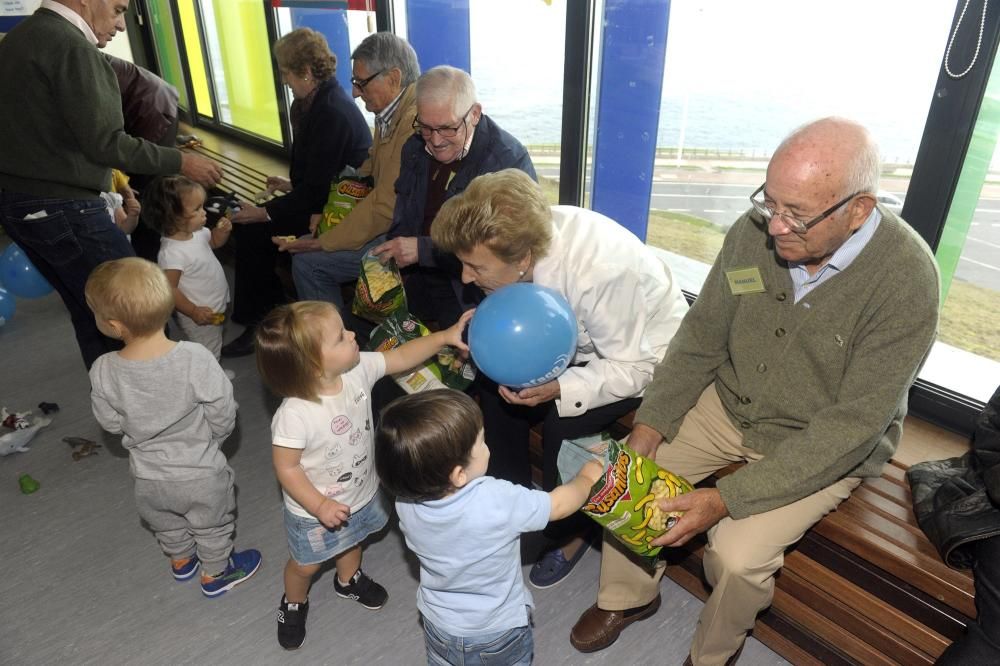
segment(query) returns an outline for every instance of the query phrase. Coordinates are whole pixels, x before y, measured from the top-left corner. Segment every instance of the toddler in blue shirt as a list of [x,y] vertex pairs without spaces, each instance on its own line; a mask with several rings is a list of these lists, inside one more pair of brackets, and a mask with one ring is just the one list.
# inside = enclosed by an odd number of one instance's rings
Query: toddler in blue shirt
[[530,664],[534,650],[530,622],[532,597],[523,580],[520,553],[520,534],[540,530],[550,521],[563,518],[578,510],[588,498],[590,489],[604,471],[596,462],[588,463],[574,480],[549,492],[529,489],[485,475],[490,452],[484,440],[482,414],[473,400],[463,393],[443,388],[410,395],[395,400],[384,410],[375,438],[375,467],[383,485],[397,497],[395,505],[406,542],[420,560],[420,582],[416,600],[423,619],[428,664],[471,663],[469,659],[491,658],[491,663]]

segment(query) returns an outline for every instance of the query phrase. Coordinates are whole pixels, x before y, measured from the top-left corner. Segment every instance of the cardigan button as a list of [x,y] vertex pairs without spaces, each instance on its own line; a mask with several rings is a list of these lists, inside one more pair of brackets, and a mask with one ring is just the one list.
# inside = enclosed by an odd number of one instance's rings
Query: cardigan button
[[780,328],[776,329],[775,334],[779,338],[784,336],[786,332],[784,328],[778,327]]
[[780,293],[776,295],[776,299],[777,301],[781,302],[785,301],[787,297],[785,293],[783,292]]
[[751,423],[748,421],[742,421],[740,424],[741,428],[746,429],[752,428],[751,427]]
[[741,404],[742,404],[746,405],[751,404],[752,400],[749,396],[742,396],[740,399]]
[[757,367],[757,372],[762,373],[766,372],[767,368],[766,364],[764,363],[760,363]]

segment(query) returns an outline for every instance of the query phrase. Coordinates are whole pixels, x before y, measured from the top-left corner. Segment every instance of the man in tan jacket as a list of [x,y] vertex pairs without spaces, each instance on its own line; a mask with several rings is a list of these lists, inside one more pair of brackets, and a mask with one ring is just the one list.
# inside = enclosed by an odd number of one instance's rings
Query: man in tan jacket
[[[300,239],[290,242],[282,236],[273,238],[280,250],[293,253],[293,277],[300,300],[326,300],[343,309],[340,285],[358,278],[361,259],[369,249],[383,241],[392,219],[396,196],[394,186],[399,173],[402,146],[413,133],[412,126],[416,114],[415,83],[420,73],[415,51],[405,40],[390,33],[382,32],[368,36],[353,53],[353,95],[363,99],[367,110],[376,114],[374,140],[368,159],[359,168],[360,175],[373,177],[374,187],[341,222],[315,239]],[[314,229],[321,216],[316,215],[311,223]]]

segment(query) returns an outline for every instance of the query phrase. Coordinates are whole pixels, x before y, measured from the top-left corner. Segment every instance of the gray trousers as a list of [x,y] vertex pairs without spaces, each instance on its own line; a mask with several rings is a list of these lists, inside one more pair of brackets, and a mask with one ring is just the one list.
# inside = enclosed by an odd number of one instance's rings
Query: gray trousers
[[234,472],[228,465],[215,476],[183,481],[135,479],[135,498],[139,516],[147,522],[165,554],[172,559],[182,559],[197,554],[206,573],[215,574],[225,570],[232,549],[235,518]]

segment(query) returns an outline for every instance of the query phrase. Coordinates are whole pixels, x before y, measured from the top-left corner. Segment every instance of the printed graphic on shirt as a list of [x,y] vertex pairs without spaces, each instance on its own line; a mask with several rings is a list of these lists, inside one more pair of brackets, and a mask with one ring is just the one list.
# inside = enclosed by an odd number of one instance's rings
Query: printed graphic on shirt
[[331,423],[331,430],[336,435],[341,435],[349,431],[352,426],[350,419],[346,415],[341,415],[334,418]]

